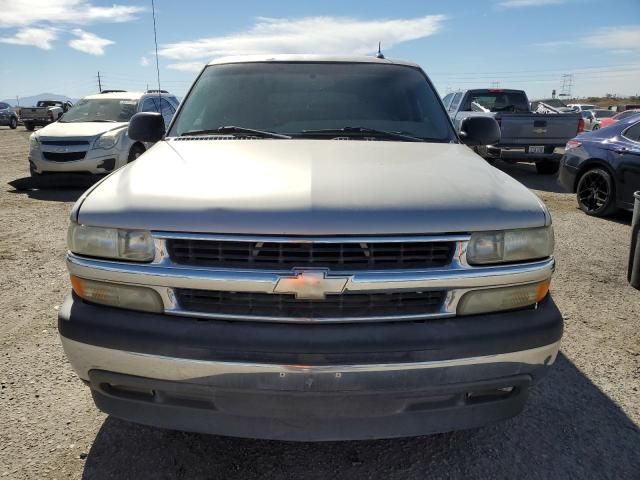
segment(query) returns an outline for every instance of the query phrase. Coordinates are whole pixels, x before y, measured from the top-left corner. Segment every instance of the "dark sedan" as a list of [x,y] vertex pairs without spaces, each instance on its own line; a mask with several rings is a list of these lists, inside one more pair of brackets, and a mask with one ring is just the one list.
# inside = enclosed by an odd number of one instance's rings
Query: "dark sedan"
[[18,124],[18,117],[16,113],[12,107],[8,104],[0,101],[0,126],[8,126],[12,129],[16,128]]
[[561,160],[559,175],[559,182],[567,190],[576,193],[579,207],[588,215],[599,216],[607,216],[619,209],[633,210],[633,192],[640,190],[640,115],[634,115],[609,127],[580,135],[567,143],[564,155]]

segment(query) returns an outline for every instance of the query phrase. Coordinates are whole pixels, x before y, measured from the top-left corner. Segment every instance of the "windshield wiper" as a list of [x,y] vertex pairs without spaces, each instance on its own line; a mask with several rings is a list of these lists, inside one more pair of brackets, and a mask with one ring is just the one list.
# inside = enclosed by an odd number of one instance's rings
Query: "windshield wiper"
[[234,126],[222,126],[215,129],[195,130],[184,132],[179,136],[189,136],[213,134],[221,134],[242,135],[274,138],[287,139],[293,138],[290,136],[273,132],[253,129],[249,128]]
[[387,131],[374,129],[363,127],[352,127],[349,126],[341,128],[301,130],[300,134],[305,135],[336,135],[348,136],[354,134],[364,137],[368,137],[389,138],[406,141],[419,142],[425,141],[424,139],[399,132]]

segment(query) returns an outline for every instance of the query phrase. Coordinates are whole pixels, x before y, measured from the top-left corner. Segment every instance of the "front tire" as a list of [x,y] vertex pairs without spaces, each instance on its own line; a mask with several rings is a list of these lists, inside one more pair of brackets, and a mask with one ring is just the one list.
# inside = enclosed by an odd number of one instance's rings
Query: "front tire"
[[535,167],[536,165],[536,170],[538,174],[549,175],[558,173],[559,167],[559,162],[549,161],[547,160],[545,161],[536,162]]
[[18,124],[17,119],[14,117],[12,117],[9,122],[9,125],[10,129],[16,129]]
[[613,214],[617,209],[615,199],[615,185],[612,177],[607,171],[601,168],[594,168],[583,173],[578,182],[576,189],[577,202],[580,209],[584,211],[587,215],[598,217],[604,217]]
[[145,148],[142,145],[138,144],[134,144],[131,148],[128,156],[127,163],[130,163],[134,161],[145,152]]

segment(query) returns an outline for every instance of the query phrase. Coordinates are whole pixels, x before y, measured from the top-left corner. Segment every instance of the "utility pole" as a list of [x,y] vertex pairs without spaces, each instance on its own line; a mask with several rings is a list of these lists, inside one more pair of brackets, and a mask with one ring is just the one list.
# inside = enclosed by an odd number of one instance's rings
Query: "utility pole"
[[98,75],[97,75],[99,91],[100,93],[102,92],[101,81],[100,73],[98,70]]
[[17,94],[16,99],[16,106],[19,106],[20,104],[19,100],[19,96]]

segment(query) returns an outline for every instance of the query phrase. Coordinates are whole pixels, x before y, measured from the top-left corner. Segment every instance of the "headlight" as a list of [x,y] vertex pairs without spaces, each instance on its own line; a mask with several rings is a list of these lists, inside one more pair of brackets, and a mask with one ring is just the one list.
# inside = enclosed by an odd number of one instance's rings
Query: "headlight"
[[477,232],[472,234],[467,249],[467,261],[471,264],[490,264],[514,262],[546,258],[552,255],[554,247],[554,237],[552,225],[547,227],[488,232]]
[[164,310],[163,303],[159,294],[151,288],[84,279],[76,276],[71,276],[71,282],[74,292],[83,299],[92,302],[103,305],[148,312],[160,313]]
[[33,134],[31,134],[29,138],[30,149],[34,149],[39,147],[39,142],[38,138],[35,133]]
[[80,225],[72,222],[68,231],[68,249],[77,254],[95,257],[108,258],[144,262],[152,261],[154,257],[154,244],[151,235],[148,231],[134,230],[128,230]]
[[93,149],[110,149],[114,147],[118,142],[120,140],[120,136],[124,133],[125,129],[118,129],[120,130],[109,131],[102,135],[96,140],[94,144]]
[[461,299],[456,310],[458,315],[469,315],[510,310],[528,307],[538,303],[545,298],[549,289],[550,279],[543,282],[531,284],[506,287],[501,287],[469,291]]

